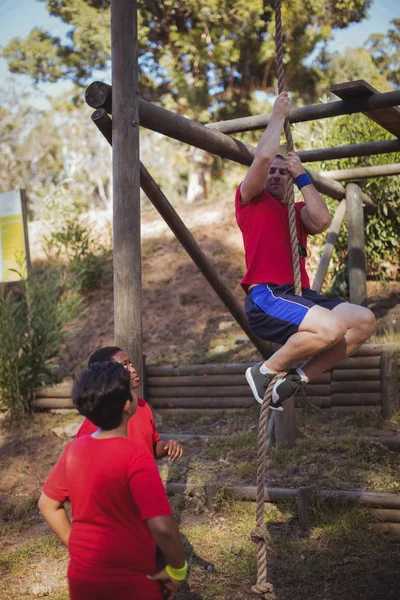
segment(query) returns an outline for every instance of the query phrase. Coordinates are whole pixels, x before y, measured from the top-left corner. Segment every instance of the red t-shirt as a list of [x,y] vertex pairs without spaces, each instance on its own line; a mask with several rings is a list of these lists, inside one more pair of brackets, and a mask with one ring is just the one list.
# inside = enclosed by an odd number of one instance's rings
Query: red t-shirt
[[[240,204],[240,185],[236,192],[235,200],[236,218],[239,227],[242,233],[245,251],[246,273],[241,282],[243,288],[246,292],[249,285],[259,283],[294,284],[292,257],[287,205],[276,199],[264,189],[258,199],[246,204]],[[304,228],[300,216],[300,211],[305,206],[304,202],[295,203],[297,232],[300,243],[305,247],[307,243],[307,233]],[[300,267],[302,287],[309,288],[310,282],[305,266],[305,259],[300,258]]]
[[116,581],[116,592],[119,584],[136,583],[142,594],[133,596],[137,600],[161,600],[160,584],[148,580],[145,575],[155,573],[155,542],[145,521],[153,517],[171,514],[171,509],[154,458],[139,444],[123,437],[100,439],[85,435],[67,445],[62,455],[47,479],[42,489],[47,496],[62,503],[69,501],[72,509],[72,526],[68,547],[70,558],[68,573],[69,579],[86,581],[109,582]]
[[[128,439],[133,440],[149,450],[154,457],[155,444],[161,439],[155,426],[154,420],[154,416],[150,407],[143,399],[138,398],[138,406],[135,414],[128,420]],[[90,435],[99,428],[87,419],[85,419],[77,433],[77,438],[87,435]]]

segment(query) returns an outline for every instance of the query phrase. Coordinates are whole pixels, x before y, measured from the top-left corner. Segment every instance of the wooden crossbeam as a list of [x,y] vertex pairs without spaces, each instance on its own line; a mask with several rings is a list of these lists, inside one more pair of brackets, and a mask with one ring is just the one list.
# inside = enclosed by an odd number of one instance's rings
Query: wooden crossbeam
[[[343,100],[351,100],[359,98],[364,100],[373,96],[380,95],[380,92],[364,80],[357,80],[357,81],[335,84],[330,88],[333,93]],[[388,131],[397,137],[400,137],[400,107],[391,107],[362,112],[367,116]]]

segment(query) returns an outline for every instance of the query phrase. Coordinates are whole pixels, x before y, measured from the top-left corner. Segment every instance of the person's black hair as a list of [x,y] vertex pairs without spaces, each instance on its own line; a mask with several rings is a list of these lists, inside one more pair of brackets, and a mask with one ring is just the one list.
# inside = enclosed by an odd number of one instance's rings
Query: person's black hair
[[275,157],[275,158],[279,158],[280,159],[285,160],[285,157],[283,155],[279,154],[278,153]]
[[99,363],[93,363],[81,373],[72,390],[72,400],[78,411],[98,427],[104,430],[110,430],[120,426],[122,419],[123,408],[127,400],[132,399],[130,374],[120,363],[107,361]]
[[117,352],[123,351],[120,347],[114,346],[108,346],[101,348],[92,353],[92,354],[89,358],[88,362],[88,366],[94,363],[101,362],[110,362]]

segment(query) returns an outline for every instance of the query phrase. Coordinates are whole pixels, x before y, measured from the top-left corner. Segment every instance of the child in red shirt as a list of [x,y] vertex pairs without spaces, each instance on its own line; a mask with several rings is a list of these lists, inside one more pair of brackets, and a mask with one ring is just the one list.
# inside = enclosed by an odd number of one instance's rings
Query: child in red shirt
[[[136,441],[145,447],[158,459],[168,456],[170,461],[177,461],[182,457],[183,451],[181,444],[175,440],[162,441],[155,426],[153,413],[147,402],[137,397],[138,405],[137,410],[128,423],[128,438]],[[88,366],[96,362],[119,362],[131,374],[131,385],[133,390],[138,389],[140,381],[136,371],[131,362],[129,355],[120,348],[116,346],[107,346],[97,350],[89,357]],[[77,438],[86,435],[90,435],[98,428],[86,418],[77,433]]]
[[[168,599],[173,600],[186,573],[186,564],[178,529],[172,516],[168,500],[153,457],[142,445],[127,438],[128,421],[137,409],[136,397],[131,391],[131,375],[118,363],[93,363],[80,377],[73,389],[72,398],[79,411],[99,428],[91,435],[86,435],[68,444],[43,486],[39,507],[49,525],[68,548],[70,557],[68,580],[71,600],[162,600],[162,583]],[[156,541],[168,564],[164,570],[155,575],[155,555]],[[63,504],[70,501],[73,519],[71,524]]]

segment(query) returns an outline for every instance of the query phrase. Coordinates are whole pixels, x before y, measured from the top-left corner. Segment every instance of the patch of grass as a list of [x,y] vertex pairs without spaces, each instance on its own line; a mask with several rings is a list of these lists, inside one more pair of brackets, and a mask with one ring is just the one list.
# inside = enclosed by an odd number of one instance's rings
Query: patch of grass
[[257,464],[256,460],[252,460],[254,461],[238,462],[234,468],[235,474],[241,478],[245,478],[246,479],[250,477],[255,477],[257,470]]
[[269,469],[275,472],[279,470],[281,485],[290,486],[306,485],[313,487],[342,488],[355,487],[385,492],[396,492],[400,490],[400,482],[398,476],[398,455],[378,442],[373,442],[347,434],[340,437],[327,437],[312,430],[304,434],[293,448],[272,449],[270,458]]
[[161,477],[164,482],[171,481],[184,481],[186,480],[189,467],[187,459],[183,458],[178,462],[174,463],[164,461],[161,465],[159,469]]
[[371,413],[356,413],[347,417],[346,422],[348,426],[355,429],[366,428],[380,428],[385,429],[387,422],[382,417],[378,407],[375,412]]
[[[192,567],[189,579],[193,591],[198,591],[204,600],[215,598],[227,599],[236,598],[251,598],[250,588],[256,579],[256,547],[250,539],[250,531],[255,527],[255,504],[251,503],[228,501],[222,504],[222,510],[213,516],[200,520],[193,524],[183,524],[182,531],[192,546]],[[266,524],[276,519],[285,520],[289,515],[276,509],[266,513]],[[208,563],[211,567],[206,570],[200,566]]]
[[390,423],[400,430],[400,411],[399,411],[390,419]]
[[32,565],[32,562],[40,560],[44,557],[49,558],[53,558],[59,560],[65,559],[67,554],[67,550],[59,540],[53,534],[48,534],[25,543],[11,551],[3,552],[0,556],[0,564],[7,564],[9,569],[14,573],[18,573],[25,570],[27,567]]
[[13,501],[3,502],[0,507],[0,519],[6,523],[0,529],[0,540],[3,536],[5,527],[13,527],[22,530],[28,527],[34,523],[40,521],[40,517],[38,512],[37,505],[38,497],[36,495],[17,498]]
[[390,327],[386,327],[384,331],[377,333],[371,338],[370,343],[395,343],[400,342],[400,332],[399,328],[396,328],[392,326]]
[[235,461],[239,461],[241,457],[246,456],[249,452],[253,453],[256,446],[257,437],[255,432],[246,432],[246,431],[221,438],[210,438],[208,447],[204,451],[203,456],[207,459],[235,459]]

